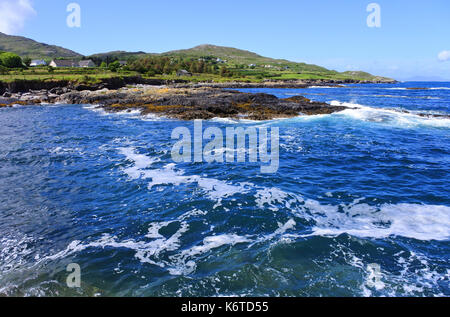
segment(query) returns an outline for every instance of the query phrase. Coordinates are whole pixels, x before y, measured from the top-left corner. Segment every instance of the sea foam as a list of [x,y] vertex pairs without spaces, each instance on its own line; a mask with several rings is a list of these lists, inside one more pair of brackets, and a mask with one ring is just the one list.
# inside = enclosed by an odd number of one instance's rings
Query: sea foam
[[[412,112],[402,112],[395,110],[389,109],[375,108],[353,103],[343,103],[338,101],[334,101],[330,103],[333,106],[344,106],[350,108],[332,115],[342,115],[350,117],[354,119],[369,122],[382,123],[394,125],[400,127],[404,127],[409,128],[419,126],[428,126],[444,128],[450,128],[450,118],[435,117],[431,116],[435,113],[427,112],[428,117],[421,116]],[[436,115],[440,115],[440,113],[436,113]]]

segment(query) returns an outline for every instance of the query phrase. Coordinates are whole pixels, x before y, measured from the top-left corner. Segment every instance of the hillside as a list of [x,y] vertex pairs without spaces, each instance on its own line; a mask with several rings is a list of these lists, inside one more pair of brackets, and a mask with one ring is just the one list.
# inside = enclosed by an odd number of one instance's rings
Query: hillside
[[102,60],[106,60],[107,58],[114,59],[123,60],[127,60],[133,57],[133,58],[137,58],[144,57],[150,55],[155,55],[153,54],[152,54],[140,51],[138,52],[131,52],[123,51],[117,50],[119,51],[114,51],[94,54],[89,56],[89,58],[97,58]]
[[208,44],[204,44],[190,49],[172,51],[164,53],[161,55],[170,56],[198,57],[213,56],[226,61],[231,64],[240,65],[242,64],[247,65],[253,64],[260,65],[285,66],[292,66],[296,65],[306,70],[320,72],[325,72],[329,70],[315,65],[310,65],[302,63],[296,63],[281,59],[276,59],[265,57],[249,51],[228,47],[217,46]]
[[40,58],[44,59],[61,58],[77,58],[82,56],[82,55],[68,49],[57,46],[40,43],[30,39],[24,37],[18,36],[11,36],[0,32],[0,51],[6,51],[15,53],[23,57]]
[[249,51],[228,47],[217,46],[208,44],[203,44],[190,49],[178,50],[168,52],[161,54],[167,56],[182,56],[193,57],[214,56],[218,58],[232,62],[243,64],[262,63],[267,63],[288,62],[284,60],[276,60],[271,58],[267,58],[259,55],[255,53]]
[[217,57],[226,62],[227,66],[241,69],[250,65],[256,65],[255,69],[242,71],[246,75],[259,75],[277,80],[315,79],[332,80],[350,80],[373,81],[392,81],[392,79],[372,75],[368,73],[360,71],[349,71],[341,73],[319,66],[310,64],[294,62],[282,59],[276,59],[265,57],[249,51],[228,47],[224,47],[206,44],[189,49],[172,51],[160,54],[161,56],[196,58],[211,56]]

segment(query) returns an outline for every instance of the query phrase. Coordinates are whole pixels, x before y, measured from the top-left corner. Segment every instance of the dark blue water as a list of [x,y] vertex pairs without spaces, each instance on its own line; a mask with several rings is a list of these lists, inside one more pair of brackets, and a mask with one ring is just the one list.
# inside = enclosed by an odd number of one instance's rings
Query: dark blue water
[[[259,122],[219,120],[204,121],[204,127],[268,126],[280,128],[280,168],[276,174],[261,174],[259,163],[175,164],[171,157],[173,128],[183,126],[192,129],[193,123],[127,114],[109,115],[84,105],[36,106],[0,109],[0,295],[50,296],[73,295],[108,296],[450,296],[450,198],[448,186],[450,175],[450,119],[420,117],[417,113],[450,114],[450,83],[408,83],[392,85],[352,85],[342,88],[282,89],[250,89],[283,97],[299,94],[315,100],[354,107],[338,114]],[[81,289],[69,289],[66,284],[68,263],[80,264],[82,285]],[[374,265],[380,268],[373,283]]]

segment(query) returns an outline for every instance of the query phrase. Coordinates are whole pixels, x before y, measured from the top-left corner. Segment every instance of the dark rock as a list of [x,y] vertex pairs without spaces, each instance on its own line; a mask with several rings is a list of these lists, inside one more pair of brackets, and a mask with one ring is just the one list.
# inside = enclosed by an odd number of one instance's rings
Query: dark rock
[[208,88],[186,90],[170,89],[162,95],[155,93],[138,94],[131,92],[98,92],[92,93],[88,91],[78,92],[71,92],[60,96],[59,101],[72,104],[101,104],[107,112],[115,112],[133,109],[140,109],[144,113],[155,113],[184,120],[199,119],[210,119],[214,117],[231,118],[245,117],[256,120],[264,120],[282,117],[291,117],[300,115],[329,114],[347,109],[346,107],[335,107],[324,103],[312,102],[308,99],[303,97],[296,97],[285,99],[281,99],[269,94],[251,94],[227,90]]

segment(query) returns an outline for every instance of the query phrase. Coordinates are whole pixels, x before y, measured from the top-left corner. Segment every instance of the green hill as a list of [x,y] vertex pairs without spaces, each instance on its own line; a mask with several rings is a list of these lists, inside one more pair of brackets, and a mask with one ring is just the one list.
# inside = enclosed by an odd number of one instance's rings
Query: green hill
[[172,51],[160,54],[161,56],[192,58],[198,58],[211,57],[218,58],[223,61],[229,67],[239,69],[246,68],[250,65],[255,65],[252,70],[247,69],[241,73],[245,75],[258,75],[278,80],[314,79],[333,80],[344,80],[387,81],[392,81],[392,79],[376,76],[360,71],[349,71],[341,73],[319,66],[310,64],[294,62],[282,59],[276,59],[265,57],[249,51],[228,47],[217,46],[208,44],[204,44],[190,49]]
[[225,61],[229,64],[243,65],[249,65],[253,64],[261,66],[270,65],[275,67],[290,66],[296,66],[305,70],[320,72],[325,72],[329,70],[315,65],[310,65],[302,63],[296,63],[281,59],[276,59],[265,57],[249,51],[228,47],[217,46],[208,44],[204,44],[190,49],[172,51],[161,54],[167,56],[172,56],[191,57],[198,58],[208,56],[213,56]]
[[40,58],[44,59],[61,58],[78,58],[82,56],[82,55],[70,50],[57,46],[40,43],[30,39],[24,37],[7,35],[0,32],[0,51],[6,51],[15,53],[23,57],[28,57],[37,59]]
[[154,55],[140,51],[138,52],[117,51],[112,51],[110,52],[93,54],[88,57],[97,58],[102,60],[106,60],[107,57],[110,58],[121,60],[127,60],[133,57],[133,58],[137,58],[144,57],[150,55]]
[[161,55],[168,56],[195,57],[213,56],[227,61],[242,64],[265,63],[288,62],[283,60],[276,60],[271,58],[267,58],[259,55],[255,53],[249,51],[228,47],[217,46],[208,44],[203,44],[190,49],[179,50],[167,52]]

